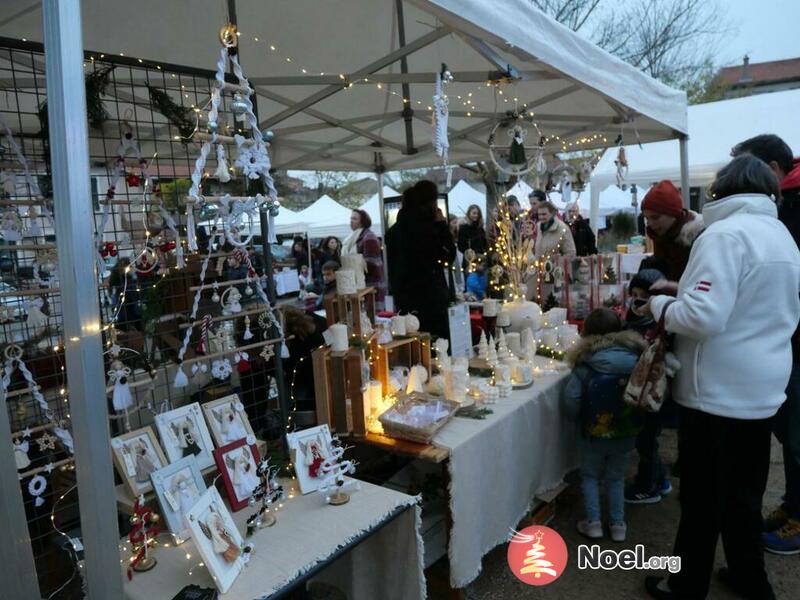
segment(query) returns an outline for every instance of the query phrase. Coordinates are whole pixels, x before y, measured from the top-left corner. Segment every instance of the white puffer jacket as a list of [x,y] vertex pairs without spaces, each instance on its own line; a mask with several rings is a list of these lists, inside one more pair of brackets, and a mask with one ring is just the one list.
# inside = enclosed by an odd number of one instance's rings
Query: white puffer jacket
[[784,400],[792,362],[791,338],[800,318],[800,251],[786,228],[777,218],[777,208],[771,198],[765,195],[739,194],[706,204],[703,213],[706,229],[694,243],[686,270],[680,281],[677,299],[657,295],[651,302],[654,317],[658,319],[666,306],[666,331],[676,333],[675,353],[682,365],[673,383],[673,396],[679,404],[712,414],[739,419],[764,419],[774,415]]

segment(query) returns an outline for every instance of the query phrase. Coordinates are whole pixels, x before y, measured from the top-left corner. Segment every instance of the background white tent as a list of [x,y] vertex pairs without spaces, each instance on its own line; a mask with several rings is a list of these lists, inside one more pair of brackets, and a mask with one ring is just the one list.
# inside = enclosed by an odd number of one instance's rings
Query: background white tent
[[329,236],[335,236],[342,239],[351,233],[349,224],[352,211],[337,202],[328,195],[323,195],[311,205],[297,213],[297,221],[309,224],[307,230],[309,238],[321,238]]
[[460,218],[465,217],[469,206],[475,204],[480,207],[485,219],[486,217],[486,197],[485,193],[479,191],[474,188],[464,180],[460,180],[448,191],[448,208],[450,213]]
[[[381,200],[379,193],[376,193],[359,207],[359,208],[367,212],[372,220],[372,231],[378,235],[382,235]],[[387,198],[400,195],[400,193],[388,186],[383,186],[383,197]]]
[[523,180],[518,180],[506,193],[507,196],[514,195],[520,203],[520,206],[524,209],[530,209],[529,195],[534,189]]
[[279,234],[302,233],[307,232],[308,224],[301,219],[298,212],[282,207],[274,220],[275,233]]
[[[796,115],[800,102],[800,90],[790,90],[690,106],[688,110],[689,133],[688,172],[689,185],[705,187],[712,182],[717,171],[731,160],[730,151],[735,144],[753,136],[764,133],[774,133],[782,137],[796,154],[800,154],[800,119]],[[677,141],[664,141],[650,144],[625,146],[626,154],[630,165],[626,179],[627,184],[636,183],[646,188],[651,184],[667,178],[680,186],[680,165]],[[614,161],[617,155],[617,149],[608,149],[597,164],[591,179],[593,194],[598,194],[616,183]],[[643,199],[644,193],[640,193],[639,200]]]

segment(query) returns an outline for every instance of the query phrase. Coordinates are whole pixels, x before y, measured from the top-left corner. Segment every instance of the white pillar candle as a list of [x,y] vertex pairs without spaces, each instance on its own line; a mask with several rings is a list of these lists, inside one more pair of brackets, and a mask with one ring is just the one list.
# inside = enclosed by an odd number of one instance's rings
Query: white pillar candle
[[344,352],[348,350],[349,346],[348,333],[348,329],[346,325],[339,323],[330,326],[329,330],[331,334],[331,347],[334,352]]
[[498,300],[496,299],[487,298],[483,300],[483,317],[496,317],[498,314]]
[[551,349],[557,348],[558,340],[558,334],[557,330],[553,328],[542,330],[541,335],[541,344]]
[[366,263],[363,256],[360,254],[346,254],[341,256],[341,265],[343,270],[351,270],[354,272],[355,284],[357,289],[362,289],[366,287],[365,281]]
[[509,327],[511,324],[511,320],[510,313],[504,310],[500,310],[497,316],[497,321],[496,323],[497,327]]
[[383,398],[382,393],[382,382],[373,380],[368,383],[369,413],[369,414],[377,417],[382,407],[382,402]]
[[407,322],[405,316],[396,316],[392,318],[392,334],[401,336],[406,335],[406,326]]
[[354,271],[350,269],[339,269],[336,273],[337,294],[343,295],[346,294],[353,294],[357,293],[356,280]]

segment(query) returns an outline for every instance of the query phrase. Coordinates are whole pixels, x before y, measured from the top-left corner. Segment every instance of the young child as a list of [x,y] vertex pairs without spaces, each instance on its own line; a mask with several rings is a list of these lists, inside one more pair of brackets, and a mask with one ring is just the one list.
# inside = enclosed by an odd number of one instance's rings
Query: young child
[[626,329],[632,329],[646,338],[649,338],[653,334],[657,324],[651,315],[641,316],[636,314],[633,310],[634,307],[644,305],[650,297],[650,288],[655,282],[666,279],[662,272],[653,268],[646,268],[640,270],[631,280],[629,284],[629,294],[632,305],[628,308],[625,320]]
[[467,294],[474,296],[478,301],[482,301],[485,297],[488,283],[487,278],[484,258],[481,257],[475,260],[475,271],[468,275],[466,283],[466,288]]
[[579,418],[582,434],[580,445],[582,488],[586,518],[577,524],[578,531],[587,537],[597,539],[603,536],[599,490],[601,480],[605,481],[608,498],[609,528],[612,541],[623,542],[626,536],[626,526],[624,518],[624,479],[629,456],[641,425],[641,412],[625,404],[622,397],[628,379],[646,345],[642,337],[636,332],[622,330],[622,323],[617,313],[607,308],[599,308],[591,312],[585,321],[581,341],[569,352],[567,360],[574,367],[564,392],[566,400]]
[[310,279],[307,265],[302,265],[301,269],[298,277],[301,291],[305,292],[310,282]]

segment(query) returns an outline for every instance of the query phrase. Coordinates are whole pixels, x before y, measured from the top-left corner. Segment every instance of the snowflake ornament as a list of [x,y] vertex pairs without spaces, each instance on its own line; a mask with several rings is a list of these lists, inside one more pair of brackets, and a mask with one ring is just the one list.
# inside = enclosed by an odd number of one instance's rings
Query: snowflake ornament
[[263,173],[268,174],[271,166],[266,144],[261,140],[248,140],[240,135],[234,136],[238,149],[238,156],[235,162],[236,166],[242,169],[244,175],[250,179],[259,179]]

